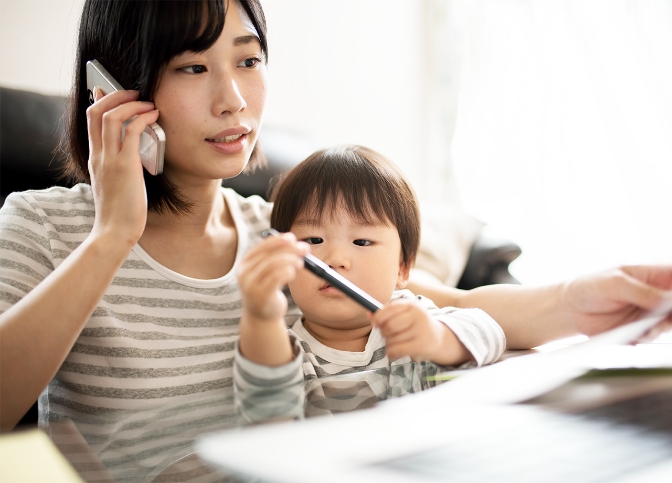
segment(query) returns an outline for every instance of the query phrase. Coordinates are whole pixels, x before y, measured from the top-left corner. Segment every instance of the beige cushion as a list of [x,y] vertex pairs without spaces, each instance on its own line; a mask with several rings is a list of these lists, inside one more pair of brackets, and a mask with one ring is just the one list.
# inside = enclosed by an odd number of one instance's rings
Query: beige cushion
[[479,236],[481,231],[485,224],[467,213],[455,204],[422,203],[421,208],[422,225],[421,244],[413,274],[415,280],[437,281],[450,286],[456,286],[466,265],[472,245]]

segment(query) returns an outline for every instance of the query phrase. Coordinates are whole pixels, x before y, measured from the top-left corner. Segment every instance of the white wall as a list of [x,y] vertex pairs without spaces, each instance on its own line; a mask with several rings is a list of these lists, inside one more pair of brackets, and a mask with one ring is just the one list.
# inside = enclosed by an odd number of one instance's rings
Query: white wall
[[37,91],[48,94],[67,94],[70,90],[76,40],[76,30],[83,0],[0,0],[0,84],[4,86]]
[[[389,156],[408,173],[419,192],[424,191],[418,167],[426,155],[423,120],[422,2],[394,0],[262,0],[268,21],[270,57],[269,71],[271,87],[266,115],[267,124],[285,126],[310,135],[320,147],[340,143],[360,143],[376,149]],[[66,95],[70,90],[76,31],[83,0],[0,0],[0,85]]]

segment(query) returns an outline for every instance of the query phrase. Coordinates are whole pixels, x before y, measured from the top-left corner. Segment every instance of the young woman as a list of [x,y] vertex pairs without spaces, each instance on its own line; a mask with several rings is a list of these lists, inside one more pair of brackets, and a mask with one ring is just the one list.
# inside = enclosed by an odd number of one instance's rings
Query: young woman
[[[221,179],[233,177],[258,160],[253,156],[266,96],[266,45],[264,17],[258,1],[173,2],[90,1],[85,4],[81,21],[75,82],[69,125],[70,172],[83,182],[70,190],[58,189],[9,196],[2,210],[3,267],[2,272],[2,427],[12,427],[40,394],[40,419],[76,416],[75,411],[139,410],[172,396],[190,397],[230,385],[230,364],[240,313],[238,291],[232,267],[268,224],[270,206],[258,198],[246,200],[220,187]],[[143,174],[138,151],[139,135],[148,124],[157,121],[167,136],[164,174],[156,178]],[[88,106],[85,63],[96,58],[128,90],[103,96],[97,91],[95,105]],[[137,115],[128,127],[122,144],[122,122]]]
[[[86,413],[141,410],[169,399],[197,400],[212,391],[231,387],[231,367],[241,308],[234,267],[269,224],[270,206],[258,198],[244,199],[220,187],[221,179],[235,176],[258,162],[254,150],[261,124],[266,93],[266,26],[259,0],[154,1],[150,2],[90,0],[85,3],[81,19],[69,128],[70,171],[81,183],[73,188],[11,194],[0,212],[0,370],[0,428],[11,429],[40,395],[40,419],[46,420]],[[482,307],[502,325],[511,347],[528,347],[579,331],[592,334],[630,320],[661,303],[672,286],[672,267],[628,267],[545,288],[491,287],[464,293],[445,287],[408,287],[442,305]],[[155,178],[144,174],[138,152],[139,134],[155,120],[166,132],[165,174]],[[95,95],[96,103],[88,107],[84,64],[95,58],[129,91]],[[122,141],[121,123],[135,116]]]

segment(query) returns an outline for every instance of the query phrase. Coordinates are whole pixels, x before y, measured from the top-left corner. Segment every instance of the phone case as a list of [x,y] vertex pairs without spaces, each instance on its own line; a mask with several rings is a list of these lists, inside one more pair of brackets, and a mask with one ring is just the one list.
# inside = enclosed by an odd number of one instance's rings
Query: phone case
[[[139,151],[143,166],[149,173],[155,176],[162,173],[163,169],[165,148],[165,133],[161,127],[156,123],[151,123],[143,132],[140,137],[140,146]],[[87,92],[90,105],[94,103],[93,91],[94,87],[99,87],[105,94],[124,89],[97,60],[87,61],[86,67],[87,83]],[[134,117],[123,123],[122,142],[124,138],[126,125],[136,117]]]

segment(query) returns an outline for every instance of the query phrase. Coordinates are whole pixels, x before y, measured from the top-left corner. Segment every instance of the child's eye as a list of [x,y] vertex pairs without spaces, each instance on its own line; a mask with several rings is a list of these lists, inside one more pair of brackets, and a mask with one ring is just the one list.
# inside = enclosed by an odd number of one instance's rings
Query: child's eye
[[190,65],[192,66],[187,66],[180,69],[181,70],[189,74],[201,74],[207,71],[206,67],[202,65]]
[[319,237],[307,237],[309,238],[305,238],[302,240],[311,245],[315,245],[323,243],[323,239]]
[[353,245],[354,244],[358,246],[368,246],[372,244],[373,242],[369,240],[361,239],[357,239],[353,241]]
[[256,57],[252,57],[244,60],[239,64],[239,67],[252,68],[254,67],[262,61],[260,58]]

